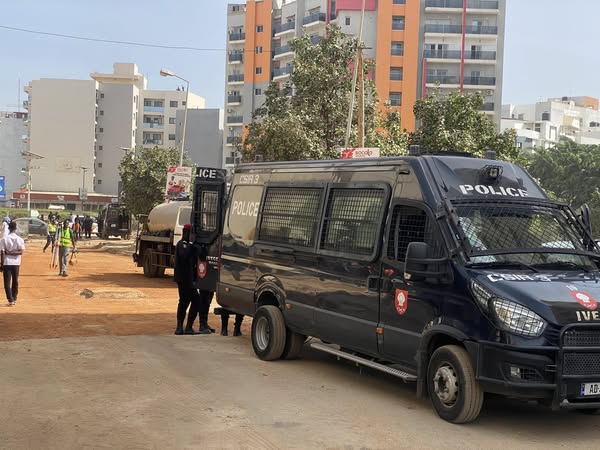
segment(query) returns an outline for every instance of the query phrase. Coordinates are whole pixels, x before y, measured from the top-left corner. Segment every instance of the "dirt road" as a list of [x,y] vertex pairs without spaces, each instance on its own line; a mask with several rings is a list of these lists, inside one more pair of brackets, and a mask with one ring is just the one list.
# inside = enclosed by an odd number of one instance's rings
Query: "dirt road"
[[[69,278],[58,277],[58,269],[49,268],[50,254],[41,252],[45,241],[38,238],[25,243],[27,248],[22,261],[19,298],[16,307],[5,307],[3,289],[0,293],[0,341],[37,338],[108,335],[137,335],[168,334],[173,332],[175,327],[175,312],[177,304],[177,288],[170,274],[165,278],[149,279],[144,277],[140,268],[135,267],[131,257],[132,249],[131,243],[120,241],[82,241],[75,265],[69,267]],[[208,319],[214,327],[221,324],[218,316],[212,316]],[[95,294],[87,299],[81,292],[88,295]]]
[[[248,335],[249,319],[242,338],[212,336],[173,336],[176,290],[171,278],[147,280],[132,264],[127,246],[111,243],[111,252],[83,247],[69,278],[60,278],[48,266],[48,256],[41,253],[41,241],[30,242],[23,261],[21,292],[17,307],[0,307],[0,400],[0,449],[62,449],[113,448],[123,449],[202,448],[324,448],[347,449],[382,448],[506,449],[597,448],[600,441],[600,417],[566,412],[553,413],[539,407],[488,398],[479,421],[465,426],[450,425],[438,418],[427,401],[416,399],[413,385],[405,385],[394,378],[368,370],[361,371],[353,365],[305,348],[301,361],[262,362],[254,356]],[[79,294],[87,289],[95,294],[88,298]]]

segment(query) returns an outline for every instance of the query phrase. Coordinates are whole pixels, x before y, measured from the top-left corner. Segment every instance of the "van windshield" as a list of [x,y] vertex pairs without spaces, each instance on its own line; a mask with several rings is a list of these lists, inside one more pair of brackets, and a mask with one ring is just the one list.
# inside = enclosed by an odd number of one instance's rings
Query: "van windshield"
[[[590,270],[596,270],[596,266],[590,258],[584,255],[557,253],[555,251],[573,250],[574,253],[586,251],[581,234],[571,223],[565,213],[559,207],[531,205],[503,204],[475,204],[458,206],[456,210],[460,219],[460,223],[471,246],[476,255],[470,257],[471,263],[477,264],[496,263],[502,264],[511,263],[526,265],[532,267],[563,270],[568,268]],[[508,251],[508,254],[493,254],[499,251]],[[527,249],[531,251],[523,253],[523,249]]]

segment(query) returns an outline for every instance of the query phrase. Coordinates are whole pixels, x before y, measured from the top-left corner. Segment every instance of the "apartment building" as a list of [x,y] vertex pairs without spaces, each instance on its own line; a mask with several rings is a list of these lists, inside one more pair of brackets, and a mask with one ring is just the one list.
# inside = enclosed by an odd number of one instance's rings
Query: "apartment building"
[[21,171],[25,166],[25,162],[21,154],[26,149],[26,145],[28,126],[28,116],[26,112],[6,111],[0,111],[0,176],[5,176],[5,188],[4,192],[0,193],[0,204],[9,203],[12,195],[12,191],[18,191],[25,181]]
[[[466,92],[480,91],[485,97],[484,111],[500,124],[505,10],[506,0],[366,0],[363,31],[366,58],[375,58],[374,80],[379,98],[400,112],[403,127],[412,130],[415,126],[413,108],[415,101],[437,86],[444,92],[455,90]],[[224,158],[226,167],[231,168],[236,161],[236,144],[241,138],[245,125],[251,122],[252,112],[264,102],[264,92],[271,82],[284,83],[293,71],[294,54],[289,47],[289,41],[299,36],[310,35],[315,42],[326,34],[326,24],[336,24],[348,35],[358,35],[363,0],[249,0],[244,4],[228,4],[228,18],[225,107]]]
[[538,103],[515,105],[511,104],[503,105],[502,109],[501,130],[513,128],[517,135],[517,146],[526,152],[530,152],[537,147],[549,148],[558,143],[561,137],[568,138],[579,144],[600,145],[600,122],[599,99],[587,96],[573,97],[552,98]]
[[[30,95],[25,105],[31,114],[30,133],[27,138],[29,150],[44,156],[32,173],[35,190],[75,192],[82,187],[85,172],[85,187],[87,191],[117,196],[120,191],[120,178],[118,169],[124,152],[137,146],[156,147],[177,147],[176,135],[178,127],[183,127],[182,121],[177,122],[177,112],[186,110],[186,97],[190,108],[205,108],[205,99],[178,86],[171,90],[148,90],[146,79],[133,63],[115,63],[112,73],[90,73],[91,80],[44,79],[31,82],[24,90]],[[195,145],[193,141],[187,141],[186,150]],[[212,132],[218,135],[219,129]]]

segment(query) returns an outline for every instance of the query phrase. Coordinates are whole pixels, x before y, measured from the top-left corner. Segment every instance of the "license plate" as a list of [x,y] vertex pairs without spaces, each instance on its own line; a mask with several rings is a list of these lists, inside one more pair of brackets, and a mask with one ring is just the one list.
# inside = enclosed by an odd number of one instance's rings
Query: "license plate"
[[111,224],[111,228],[116,228],[116,225],[115,224]]
[[581,396],[600,396],[600,382],[598,383],[582,383],[581,386]]

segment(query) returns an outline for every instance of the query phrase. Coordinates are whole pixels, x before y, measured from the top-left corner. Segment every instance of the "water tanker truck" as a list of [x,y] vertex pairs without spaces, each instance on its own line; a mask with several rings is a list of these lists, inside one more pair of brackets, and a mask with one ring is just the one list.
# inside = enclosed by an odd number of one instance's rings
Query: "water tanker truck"
[[184,225],[190,223],[192,206],[190,201],[178,201],[158,205],[150,211],[147,222],[143,227],[136,239],[136,245],[133,259],[138,267],[143,267],[144,276],[151,278],[163,276],[166,268],[174,268],[174,261],[175,247],[181,238]]

